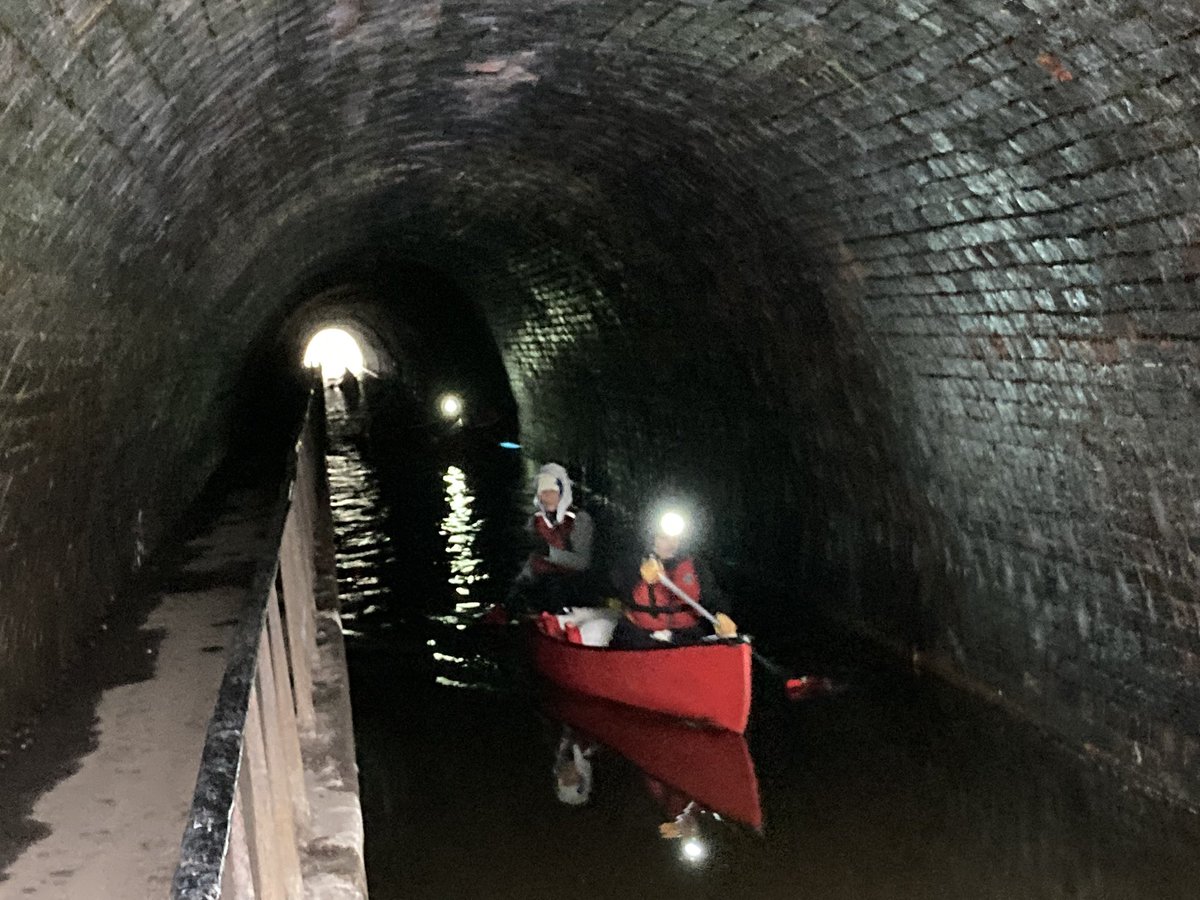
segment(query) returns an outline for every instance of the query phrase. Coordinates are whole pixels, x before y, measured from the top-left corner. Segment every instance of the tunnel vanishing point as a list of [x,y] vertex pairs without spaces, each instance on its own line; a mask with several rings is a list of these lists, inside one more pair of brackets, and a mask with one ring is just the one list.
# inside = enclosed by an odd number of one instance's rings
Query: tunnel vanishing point
[[410,355],[447,340],[459,319],[431,318],[404,282],[415,272],[453,284],[518,408],[526,448],[589,465],[598,491],[631,507],[668,477],[703,494],[720,558],[781,588],[781,610],[831,617],[997,699],[1140,783],[1196,804],[1200,666],[1200,467],[1200,308],[1200,7],[1191,2],[1005,0],[530,0],[521,4],[442,0],[9,0],[0,9],[0,725],[13,725],[37,702],[226,453],[238,404],[270,353],[301,354],[299,321],[343,320]]

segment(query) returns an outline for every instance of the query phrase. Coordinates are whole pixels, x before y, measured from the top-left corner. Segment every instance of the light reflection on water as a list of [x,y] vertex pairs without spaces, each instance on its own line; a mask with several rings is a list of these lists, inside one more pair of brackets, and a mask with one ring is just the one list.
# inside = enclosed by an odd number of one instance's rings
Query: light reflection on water
[[442,480],[445,486],[445,498],[449,511],[442,520],[439,535],[446,539],[446,549],[450,570],[449,583],[460,600],[455,605],[455,613],[469,613],[481,607],[479,602],[470,600],[471,586],[488,579],[488,574],[483,569],[483,561],[476,555],[476,537],[486,522],[473,512],[474,496],[469,490],[466,473],[456,465],[446,467]]
[[480,584],[489,578],[477,547],[479,533],[486,525],[486,519],[478,514],[466,471],[451,464],[443,471],[445,514],[438,524],[448,566],[448,590],[424,591],[397,558],[407,559],[422,549],[397,546],[395,540],[406,536],[389,528],[393,513],[384,497],[377,468],[360,448],[363,416],[346,410],[337,390],[327,392],[328,442],[327,466],[336,545],[336,558],[343,630],[351,650],[357,647],[391,647],[398,653],[411,653],[413,644],[432,669],[432,681],[446,687],[495,690],[497,665],[464,644],[465,630],[483,605],[476,597]]
[[376,471],[363,457],[353,438],[359,426],[356,418],[346,410],[339,391],[328,391],[327,398],[329,445],[327,449],[327,469],[335,539],[339,594],[341,599],[343,631],[349,640],[357,639],[374,630],[385,632],[393,627],[385,618],[388,589],[381,586],[381,573],[395,564],[395,557],[391,541],[382,526],[390,513],[383,501]]

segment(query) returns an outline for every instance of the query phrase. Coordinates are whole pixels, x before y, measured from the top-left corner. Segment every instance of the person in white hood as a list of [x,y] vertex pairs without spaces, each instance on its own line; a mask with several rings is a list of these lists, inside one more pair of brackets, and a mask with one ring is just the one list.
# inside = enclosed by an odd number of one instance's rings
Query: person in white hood
[[589,596],[591,581],[588,575],[591,568],[594,526],[591,516],[585,511],[574,506],[571,481],[566,470],[558,463],[547,463],[539,470],[535,483],[534,503],[535,511],[526,525],[535,545],[514,585],[514,594],[522,595],[528,609],[552,611],[573,606],[588,605],[595,599]]

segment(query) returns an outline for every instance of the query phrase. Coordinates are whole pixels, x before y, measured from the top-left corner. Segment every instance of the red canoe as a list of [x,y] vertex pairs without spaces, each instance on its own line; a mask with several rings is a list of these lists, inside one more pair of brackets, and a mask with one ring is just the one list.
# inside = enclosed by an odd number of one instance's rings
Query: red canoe
[[545,634],[535,626],[531,629],[534,667],[550,681],[575,692],[710,725],[740,734],[745,731],[751,703],[751,648],[745,641],[719,642],[641,650],[618,650],[574,643]]
[[695,728],[677,720],[580,695],[553,690],[543,697],[544,708],[551,717],[572,727],[578,732],[623,756],[648,775],[698,803],[703,808],[761,831],[763,825],[758,784],[751,755],[743,736],[728,731]]

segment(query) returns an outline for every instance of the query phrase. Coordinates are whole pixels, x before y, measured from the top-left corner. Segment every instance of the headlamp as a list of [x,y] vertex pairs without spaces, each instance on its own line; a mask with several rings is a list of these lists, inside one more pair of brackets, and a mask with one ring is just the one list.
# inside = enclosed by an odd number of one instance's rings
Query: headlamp
[[461,415],[463,408],[463,403],[461,399],[457,394],[449,393],[442,396],[439,401],[439,408],[443,416],[448,419],[456,419]]
[[671,510],[662,514],[658,523],[658,529],[660,533],[670,537],[678,537],[682,535],[686,529],[687,525],[687,519],[678,511]]

